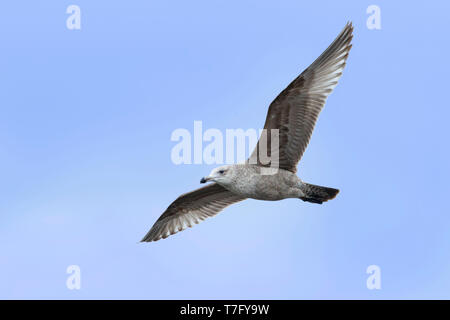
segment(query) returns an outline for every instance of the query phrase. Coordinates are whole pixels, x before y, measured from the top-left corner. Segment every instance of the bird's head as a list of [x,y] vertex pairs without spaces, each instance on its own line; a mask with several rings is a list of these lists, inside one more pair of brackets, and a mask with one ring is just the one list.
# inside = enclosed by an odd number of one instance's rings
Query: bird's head
[[226,165],[228,166],[223,166],[213,169],[209,175],[204,177],[200,180],[200,183],[205,183],[209,181],[213,181],[222,185],[225,185],[231,183],[232,173],[233,173],[232,166]]

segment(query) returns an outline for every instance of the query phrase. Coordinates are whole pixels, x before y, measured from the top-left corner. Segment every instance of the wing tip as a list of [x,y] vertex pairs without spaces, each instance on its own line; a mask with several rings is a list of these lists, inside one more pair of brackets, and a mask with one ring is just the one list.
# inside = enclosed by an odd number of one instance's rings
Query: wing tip
[[165,225],[159,221],[157,221],[147,234],[140,240],[140,243],[147,242],[154,242],[158,241],[162,239],[165,239],[177,233],[193,227],[193,225],[200,223],[202,220],[198,221],[198,220],[192,224],[189,220],[185,227],[182,225],[178,225],[178,227],[172,229],[170,228],[164,231],[162,229]]
[[348,20],[344,28],[344,30],[350,30],[351,32],[352,33],[354,29],[353,24],[351,20]]

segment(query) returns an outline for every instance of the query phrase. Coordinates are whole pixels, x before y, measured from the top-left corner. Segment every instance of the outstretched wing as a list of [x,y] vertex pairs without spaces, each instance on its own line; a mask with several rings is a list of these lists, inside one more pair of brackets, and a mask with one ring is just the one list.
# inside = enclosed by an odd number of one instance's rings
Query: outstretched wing
[[149,242],[167,238],[167,237],[202,221],[207,218],[215,215],[228,206],[232,204],[247,199],[236,195],[216,183],[214,183],[182,195],[175,200],[158,219],[150,230],[141,241],[144,242]]
[[[328,96],[337,84],[344,68],[351,46],[353,28],[350,22],[345,27],[328,48],[284,90],[283,90],[271,104],[268,111],[264,128],[267,134],[264,139],[260,138],[255,149],[247,162],[253,164],[267,166],[271,164],[260,160],[260,156],[269,157],[276,159],[276,154],[272,157],[271,150],[271,129],[278,129],[279,149],[274,148],[278,155],[278,167],[295,173],[297,165],[306,149],[319,114],[323,107]],[[259,153],[263,147],[261,155]]]

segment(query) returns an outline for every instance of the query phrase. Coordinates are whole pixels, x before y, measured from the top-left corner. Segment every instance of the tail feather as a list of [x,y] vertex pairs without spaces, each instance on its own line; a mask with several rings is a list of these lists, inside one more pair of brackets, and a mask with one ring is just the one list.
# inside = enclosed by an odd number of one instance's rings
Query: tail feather
[[321,204],[336,197],[340,190],[337,189],[326,187],[305,183],[302,183],[301,190],[304,195],[300,197],[301,200],[313,203]]

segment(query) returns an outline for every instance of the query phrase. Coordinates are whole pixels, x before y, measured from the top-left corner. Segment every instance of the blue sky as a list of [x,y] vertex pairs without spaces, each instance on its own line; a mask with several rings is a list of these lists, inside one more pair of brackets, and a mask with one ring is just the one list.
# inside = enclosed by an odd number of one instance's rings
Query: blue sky
[[[136,299],[311,299],[316,298],[341,299],[450,298],[450,234],[448,122],[450,114],[447,104],[449,5],[446,1],[431,1],[421,4],[404,1],[276,1],[18,1],[5,2],[0,13],[0,268],[0,298]],[[211,170],[211,165],[176,165],[171,162],[172,132],[178,128],[193,129],[194,120],[202,120],[204,128],[262,128],[268,105],[277,94],[327,47],[349,19],[355,26],[353,46],[344,75],[323,110],[297,174],[305,181],[341,189],[336,199],[321,206],[292,199],[279,202],[245,201],[186,231],[156,243],[138,243],[157,218],[179,194],[199,187],[199,179]],[[66,29],[66,8],[73,3],[81,7],[81,30]],[[368,30],[366,8],[374,3],[381,8],[381,30]],[[69,290],[66,286],[68,265],[78,265],[81,270],[81,290]],[[380,266],[382,290],[367,290],[367,266]]]

